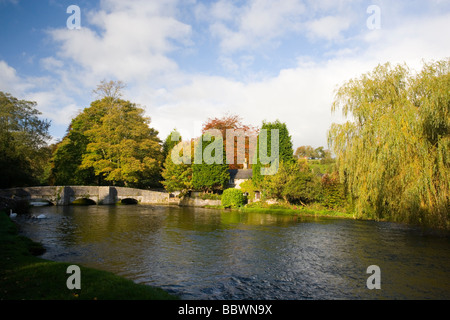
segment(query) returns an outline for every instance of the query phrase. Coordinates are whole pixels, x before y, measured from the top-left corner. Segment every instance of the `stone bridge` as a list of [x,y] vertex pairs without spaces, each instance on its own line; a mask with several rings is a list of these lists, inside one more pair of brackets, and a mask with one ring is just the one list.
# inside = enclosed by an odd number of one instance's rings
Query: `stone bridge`
[[126,203],[155,204],[173,204],[175,199],[171,198],[169,193],[165,192],[145,190],[131,188],[108,186],[44,186],[42,187],[30,187],[6,189],[0,189],[0,196],[7,198],[11,198],[27,200],[31,202],[36,201],[46,201],[56,205],[69,205],[77,200],[84,199],[89,201],[93,204],[104,204],[102,205],[116,204],[121,202]]

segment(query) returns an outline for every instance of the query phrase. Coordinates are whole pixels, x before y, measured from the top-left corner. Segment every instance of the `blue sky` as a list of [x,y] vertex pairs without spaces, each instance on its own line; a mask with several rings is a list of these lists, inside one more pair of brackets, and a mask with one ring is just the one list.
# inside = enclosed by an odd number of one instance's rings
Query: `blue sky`
[[[327,131],[332,123],[343,119],[331,113],[334,91],[346,81],[368,72],[381,63],[406,63],[414,70],[420,70],[423,61],[441,60],[450,56],[450,0],[394,1],[370,0],[258,0],[238,1],[228,0],[206,1],[187,0],[145,1],[104,0],[100,1],[73,0],[67,1],[45,0],[0,0],[0,89],[22,99],[36,101],[43,116],[53,122],[50,131],[55,141],[63,137],[72,118],[95,99],[91,92],[101,80],[123,80],[127,85],[123,97],[142,106],[163,140],[174,127],[178,129],[184,138],[199,136],[201,124],[211,117],[220,117],[228,113],[240,115],[245,123],[260,126],[263,120],[287,122],[295,147],[302,145],[326,146]],[[65,23],[71,15],[66,12],[69,5],[77,5],[81,11],[81,29],[69,30]],[[370,5],[378,8],[379,15],[369,9]],[[375,29],[367,27],[370,26],[379,21]]]

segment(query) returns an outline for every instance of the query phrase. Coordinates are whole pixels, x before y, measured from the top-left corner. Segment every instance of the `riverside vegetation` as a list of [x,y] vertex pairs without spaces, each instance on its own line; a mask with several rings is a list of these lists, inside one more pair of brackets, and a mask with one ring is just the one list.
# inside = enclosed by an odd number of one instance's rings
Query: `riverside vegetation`
[[[64,138],[54,145],[47,145],[49,122],[41,119],[35,103],[18,99],[0,91],[0,188],[40,185],[111,185],[144,188],[164,188],[169,192],[180,191],[182,195],[194,190],[216,195],[210,197],[217,198],[224,192],[225,206],[247,211],[253,210],[289,214],[324,215],[403,222],[450,231],[450,59],[424,64],[422,71],[414,73],[405,65],[392,66],[388,64],[378,66],[375,70],[347,82],[337,91],[332,111],[341,110],[349,120],[340,124],[332,124],[328,134],[330,150],[305,146],[298,147],[295,153],[286,123],[264,121],[260,129],[279,131],[279,166],[276,174],[263,176],[259,170],[265,166],[258,157],[258,142],[255,155],[250,153],[249,140],[245,143],[244,159],[252,159],[253,179],[241,184],[241,192],[247,193],[252,200],[258,191],[262,201],[245,205],[245,200],[234,191],[226,191],[229,178],[228,168],[241,169],[241,164],[173,164],[170,154],[175,145],[171,133],[163,143],[158,137],[158,132],[150,126],[150,118],[144,117],[144,109],[129,101],[121,99],[122,82],[103,81],[95,91],[100,97],[73,119]],[[34,256],[29,252],[39,253],[40,247],[26,238],[18,237],[16,227],[3,212],[0,216],[0,299],[166,299],[174,298],[161,290],[139,285],[105,272],[82,267],[84,287],[80,292],[66,289],[66,269],[69,264],[47,261]],[[227,116],[208,120],[202,129],[243,129],[251,135],[258,135],[258,129],[244,125],[238,116]],[[180,140],[195,152],[195,140],[184,141],[178,136]],[[270,157],[271,134],[265,142]],[[209,144],[203,144],[202,152]],[[270,198],[276,202],[269,204]]]
[[[254,128],[243,123],[239,116],[231,115],[207,120],[203,127],[202,137],[184,142],[175,129],[164,141],[160,140],[148,117],[144,117],[144,109],[122,98],[123,83],[119,81],[102,82],[95,91],[99,97],[72,120],[65,137],[54,145],[47,145],[49,122],[40,118],[34,102],[19,100],[6,93],[0,93],[0,188],[40,185],[110,185],[143,188],[165,188],[168,192],[179,191],[183,195],[191,191],[220,194],[228,187],[229,169],[242,169],[241,163],[172,163],[171,151],[179,141],[193,154],[210,150],[212,144],[217,145],[215,137],[197,147],[196,141],[204,138],[208,130],[215,129],[221,131],[224,145],[232,144],[237,152],[238,140],[226,141],[225,130],[243,130],[246,134],[242,157],[249,161],[254,177],[242,186],[242,191],[251,194],[259,191],[262,199],[273,199],[284,204],[306,208],[317,207],[333,211],[342,211],[358,218],[403,222],[450,230],[450,153],[449,117],[450,94],[450,59],[425,64],[420,72],[411,71],[406,65],[380,65],[371,72],[349,81],[337,90],[331,111],[341,110],[348,120],[331,126],[328,133],[329,151],[321,147],[299,146],[295,152],[287,125],[279,120],[263,122],[260,128]],[[275,175],[262,175],[260,169],[267,167],[259,157],[259,146],[267,148],[267,156],[272,157],[271,129],[278,132],[278,169]],[[252,137],[257,137],[256,149],[249,146]],[[268,132],[267,139],[259,140],[261,131]],[[214,159],[220,154],[210,154]],[[178,139],[172,139],[175,132]]]

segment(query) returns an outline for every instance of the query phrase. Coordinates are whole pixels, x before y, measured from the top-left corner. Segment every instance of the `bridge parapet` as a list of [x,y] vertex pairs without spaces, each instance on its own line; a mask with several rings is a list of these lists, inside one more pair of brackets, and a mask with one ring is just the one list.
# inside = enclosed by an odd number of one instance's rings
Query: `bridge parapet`
[[78,199],[88,199],[94,201],[98,204],[105,204],[103,205],[115,204],[120,201],[127,198],[134,199],[143,204],[169,204],[169,194],[164,192],[121,187],[105,186],[44,186],[42,187],[30,187],[6,189],[0,189],[0,196],[8,198],[17,198],[31,201],[34,200],[46,200],[56,205],[69,205]]

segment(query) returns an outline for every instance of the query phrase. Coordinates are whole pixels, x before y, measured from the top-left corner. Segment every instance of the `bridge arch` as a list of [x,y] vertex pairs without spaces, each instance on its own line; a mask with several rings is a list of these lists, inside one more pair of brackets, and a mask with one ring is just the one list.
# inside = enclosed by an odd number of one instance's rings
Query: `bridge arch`
[[[10,198],[31,201],[35,199],[43,199],[59,206],[72,204],[74,201],[85,198],[93,201],[99,205],[110,205],[119,203],[123,199],[135,199],[133,200],[125,200],[132,203],[147,204],[165,204],[174,203],[169,198],[169,194],[165,192],[156,190],[147,190],[123,187],[105,186],[42,186],[40,187],[23,187],[7,189],[0,189],[0,197],[9,199]],[[90,204],[94,204],[92,201]]]
[[85,206],[94,205],[98,204],[95,201],[89,198],[77,198],[70,204],[73,205],[83,205]]
[[139,201],[137,199],[133,198],[124,198],[120,200],[120,203],[126,205],[135,205],[139,203]]

